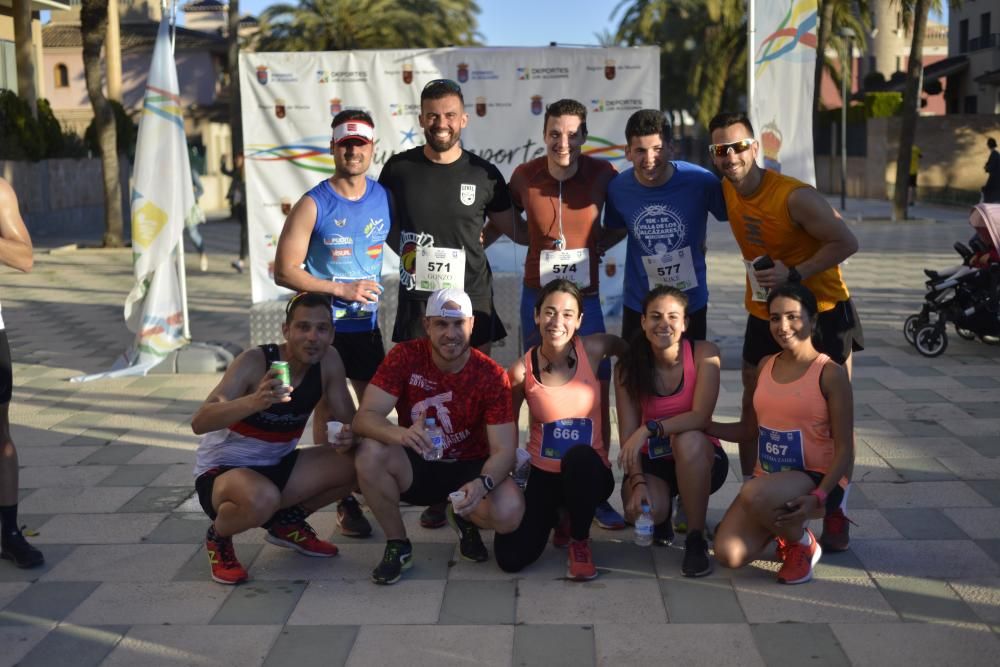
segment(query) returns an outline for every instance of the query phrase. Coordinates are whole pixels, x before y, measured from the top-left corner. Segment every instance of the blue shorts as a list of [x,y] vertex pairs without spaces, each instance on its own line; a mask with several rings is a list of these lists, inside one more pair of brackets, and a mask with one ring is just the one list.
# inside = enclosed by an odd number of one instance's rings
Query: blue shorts
[[[522,285],[520,312],[523,346],[522,353],[526,353],[530,348],[540,343],[540,338],[534,319],[534,305],[540,290]],[[583,320],[577,335],[584,336],[597,333],[606,333],[604,318],[599,295],[583,296]],[[604,360],[599,367],[597,375],[600,380],[610,380],[610,360]]]

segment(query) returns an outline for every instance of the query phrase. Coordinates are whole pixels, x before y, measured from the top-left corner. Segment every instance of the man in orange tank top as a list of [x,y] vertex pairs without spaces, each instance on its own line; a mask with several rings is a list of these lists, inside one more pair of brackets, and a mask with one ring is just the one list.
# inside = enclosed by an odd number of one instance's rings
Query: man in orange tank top
[[[823,342],[816,347],[846,368],[850,377],[852,352],[863,349],[863,334],[859,318],[841,274],[839,265],[858,250],[857,240],[845,223],[816,189],[791,177],[760,167],[757,162],[759,145],[748,117],[742,112],[724,112],[714,116],[709,125],[712,144],[708,147],[715,166],[723,176],[723,189],[730,225],[747,269],[745,304],[748,314],[743,350],[743,412],[751,409],[757,364],[763,357],[780,351],[770,332],[766,302],[768,290],[786,282],[801,282],[815,294],[819,308],[818,328]],[[823,547],[829,551],[846,551],[849,542],[848,525],[841,509],[827,516],[824,524]],[[756,459],[756,442],[740,442],[741,469],[745,477],[752,473]]]

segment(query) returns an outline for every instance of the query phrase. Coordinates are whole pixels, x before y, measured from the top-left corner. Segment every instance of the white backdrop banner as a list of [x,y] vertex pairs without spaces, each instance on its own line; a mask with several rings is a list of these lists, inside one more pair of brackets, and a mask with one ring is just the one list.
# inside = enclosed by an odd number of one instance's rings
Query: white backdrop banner
[[329,149],[332,117],[342,109],[359,108],[368,111],[375,121],[376,147],[370,175],[376,178],[389,156],[425,143],[418,123],[420,94],[425,83],[440,77],[460,82],[470,120],[462,134],[463,146],[494,163],[508,180],[515,166],[544,154],[542,120],[546,105],[561,98],[575,98],[587,106],[589,137],[583,153],[612,161],[621,171],[624,158],[624,129],[627,118],[637,109],[659,107],[659,51],[654,47],[624,48],[546,48],[406,50],[309,53],[245,53],[240,56],[241,84],[253,303],[277,299],[288,293],[274,284],[273,267],[277,239],[289,209],[302,194],[334,171]]
[[817,0],[770,0],[754,2],[756,27],[753,47],[755,84],[751,119],[761,145],[765,167],[794,177],[815,186],[815,173],[813,151],[812,111],[816,54]]

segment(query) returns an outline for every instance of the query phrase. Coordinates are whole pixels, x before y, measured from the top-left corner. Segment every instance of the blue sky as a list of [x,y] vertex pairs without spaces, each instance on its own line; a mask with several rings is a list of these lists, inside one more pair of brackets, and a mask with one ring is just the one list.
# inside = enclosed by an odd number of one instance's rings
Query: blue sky
[[[477,0],[481,10],[479,17],[479,28],[488,46],[544,46],[553,41],[568,44],[598,44],[594,34],[606,28],[611,32],[618,23],[609,21],[609,16],[621,0]],[[240,0],[240,11],[256,15],[269,5],[274,4],[274,0]],[[296,0],[288,0],[292,5]]]

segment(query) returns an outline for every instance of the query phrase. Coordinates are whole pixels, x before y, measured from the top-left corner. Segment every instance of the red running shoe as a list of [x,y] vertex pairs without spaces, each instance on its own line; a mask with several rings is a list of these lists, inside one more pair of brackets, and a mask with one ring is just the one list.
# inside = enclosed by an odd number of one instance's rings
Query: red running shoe
[[593,561],[589,539],[578,541],[572,539],[569,543],[569,549],[567,577],[572,580],[579,581],[584,581],[593,579],[597,577],[598,573]]
[[304,555],[315,557],[331,557],[337,555],[339,550],[336,545],[318,538],[313,528],[305,520],[297,524],[287,525],[276,524],[268,529],[265,540],[274,545],[295,550]]
[[822,549],[814,535],[809,529],[804,529],[810,540],[808,547],[800,542],[789,543],[783,548],[784,556],[783,564],[779,571],[777,577],[778,582],[784,584],[798,584],[810,581],[813,575],[813,567],[819,560],[822,554]]
[[830,552],[842,552],[848,550],[850,539],[849,530],[851,521],[846,516],[839,506],[834,511],[827,513],[823,520],[823,531],[820,540],[823,549]]
[[552,545],[557,548],[567,548],[571,542],[570,529],[570,518],[567,512],[561,511],[559,521],[553,529],[552,540]]
[[214,530],[214,526],[210,526],[206,535],[206,549],[208,553],[211,570],[211,578],[220,584],[233,585],[245,582],[249,577],[247,570],[238,562],[231,538],[218,536]]

